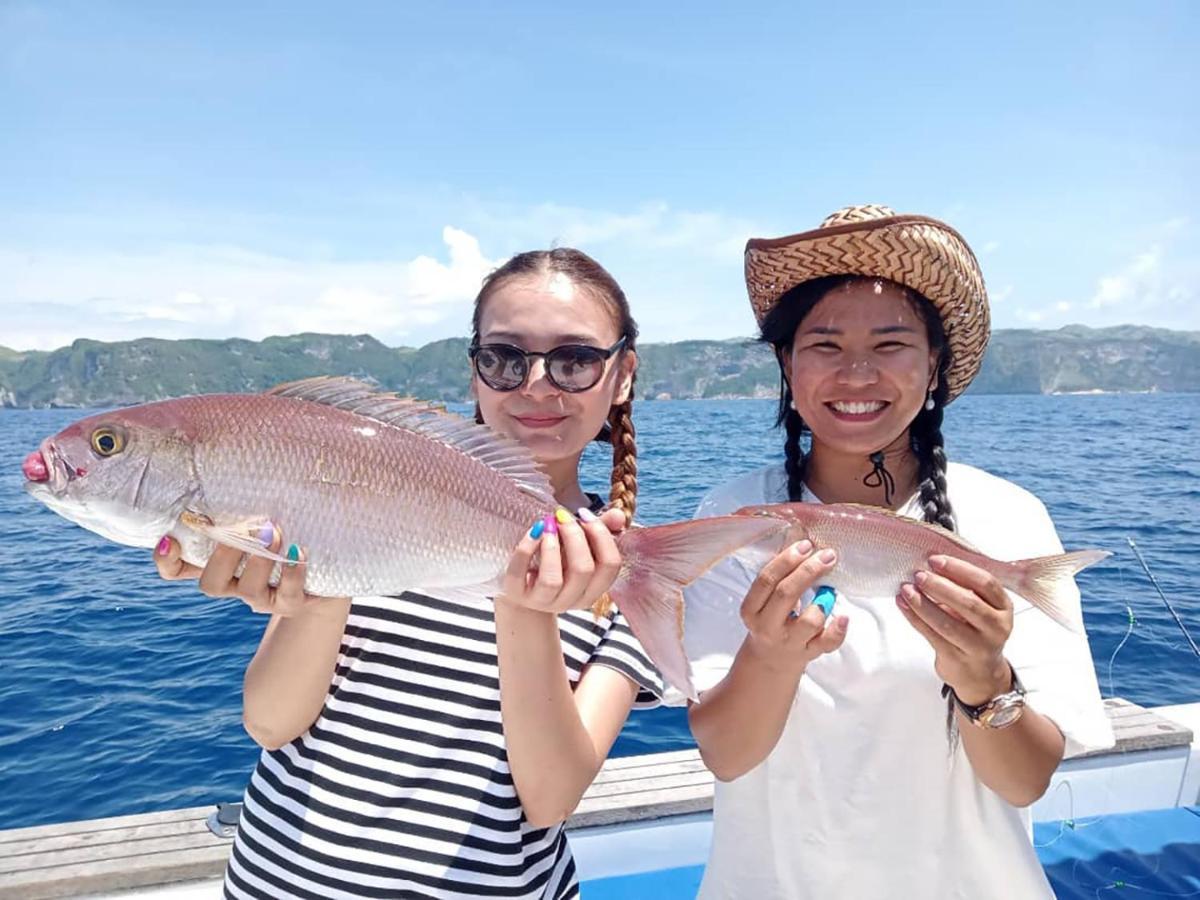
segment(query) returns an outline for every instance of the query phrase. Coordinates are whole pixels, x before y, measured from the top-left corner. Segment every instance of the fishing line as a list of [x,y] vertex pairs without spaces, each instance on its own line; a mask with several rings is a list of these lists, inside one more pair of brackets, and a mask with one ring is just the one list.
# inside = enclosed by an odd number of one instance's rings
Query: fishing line
[[1132,537],[1127,537],[1127,541],[1150,581],[1156,590],[1160,598],[1174,619],[1179,628],[1187,640],[1193,653],[1200,659],[1200,648],[1192,638],[1186,627],[1159,585],[1156,578],[1150,570]]
[[1050,840],[1044,843],[1034,842],[1034,848],[1039,849],[1051,846],[1061,839],[1068,830],[1072,831],[1081,830],[1096,824],[1100,821],[1100,817],[1096,817],[1086,822],[1077,822],[1074,817],[1074,800],[1072,783],[1068,780],[1063,780],[1056,787],[1054,793],[1059,793],[1064,787],[1068,795],[1068,817],[1060,820],[1058,833]]

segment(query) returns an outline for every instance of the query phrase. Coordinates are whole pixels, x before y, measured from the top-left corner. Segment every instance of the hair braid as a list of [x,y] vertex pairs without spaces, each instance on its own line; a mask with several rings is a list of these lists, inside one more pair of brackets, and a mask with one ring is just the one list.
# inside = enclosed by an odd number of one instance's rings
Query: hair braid
[[792,502],[798,502],[802,500],[805,473],[807,464],[807,457],[801,445],[801,439],[807,427],[798,413],[789,406],[785,414],[783,423],[786,431],[785,452],[785,470],[787,475],[788,499]]
[[613,463],[611,477],[610,506],[622,509],[625,514],[627,523],[631,523],[636,510],[637,487],[637,451],[632,414],[632,395],[627,401],[612,407],[608,420],[613,450]]
[[911,446],[918,460],[919,497],[925,521],[939,525],[951,531],[956,531],[956,523],[947,491],[947,460],[941,428],[947,392],[944,372],[939,372],[938,385],[932,394],[933,409],[923,409],[914,420],[910,429]]

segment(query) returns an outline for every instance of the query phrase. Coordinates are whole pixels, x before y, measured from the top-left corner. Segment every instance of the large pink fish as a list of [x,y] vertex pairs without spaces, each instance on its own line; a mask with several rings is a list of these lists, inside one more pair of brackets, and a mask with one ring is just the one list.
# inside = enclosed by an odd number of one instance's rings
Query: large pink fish
[[[307,589],[321,596],[393,595],[409,590],[493,596],[512,549],[534,521],[557,508],[548,479],[525,448],[483,426],[422,403],[381,393],[351,379],[317,378],[282,386],[262,394],[196,396],[146,404],[85,418],[43,442],[23,463],[28,492],[60,515],[115,542],[150,549],[167,532],[179,539],[186,561],[202,565],[218,543],[283,563],[254,537],[263,521],[278,522],[290,540],[308,548]],[[610,593],[668,682],[694,696],[681,640],[683,587],[731,551],[787,528],[775,518],[733,516],[624,531],[618,539],[624,565]]]
[[793,503],[746,507],[734,514],[786,522],[789,527],[766,542],[772,549],[780,549],[788,542],[808,538],[817,549],[832,548],[838,553],[838,566],[822,580],[848,596],[873,597],[893,595],[919,569],[927,569],[930,555],[952,556],[973,564],[995,576],[1001,584],[1070,630],[1081,631],[1084,623],[1062,602],[1064,583],[1080,571],[1111,555],[1108,551],[1088,550],[1007,562],[996,560],[982,553],[953,532],[875,507],[852,504],[827,504]]

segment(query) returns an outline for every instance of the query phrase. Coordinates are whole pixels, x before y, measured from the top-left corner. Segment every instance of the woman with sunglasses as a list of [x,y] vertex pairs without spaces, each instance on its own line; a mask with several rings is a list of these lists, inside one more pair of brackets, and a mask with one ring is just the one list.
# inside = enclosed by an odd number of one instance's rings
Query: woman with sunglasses
[[[271,618],[244,680],[245,728],[265,749],[250,782],[225,882],[225,897],[577,898],[575,870],[562,825],[599,769],[633,704],[656,704],[660,679],[617,609],[596,617],[589,609],[619,573],[620,557],[613,537],[635,512],[636,452],[631,415],[637,329],[620,286],[598,263],[575,249],[521,253],[487,277],[475,302],[470,358],[477,419],[528,447],[548,474],[561,509],[535,524],[515,549],[494,603],[414,595],[333,600],[303,594],[303,565],[285,570],[277,586],[269,583],[270,565],[251,558],[237,577],[241,554],[219,547],[202,571],[181,563],[176,543],[165,541],[155,559],[164,578],[198,577],[207,595],[240,597]],[[603,434],[613,445],[610,510],[580,485],[578,463],[587,444]],[[274,549],[287,545],[279,524],[263,530]],[[303,561],[303,548],[290,547],[290,555]]]
[[[802,900],[827,897],[1001,900],[1053,897],[1030,840],[1030,805],[1042,795],[1064,753],[1110,747],[1113,737],[1101,704],[1086,636],[1072,632],[1003,589],[988,572],[950,556],[931,556],[895,594],[806,598],[839,567],[840,583],[850,583],[873,545],[869,527],[841,561],[834,549],[800,541],[756,571],[732,561],[686,591],[688,644],[700,700],[689,708],[689,720],[703,757],[717,777],[712,848],[700,895],[703,900]],[[989,332],[988,302],[977,260],[957,232],[937,220],[867,205],[840,210],[816,229],[786,238],[750,241],[746,251],[747,286],[763,340],[774,349],[782,378],[778,419],[787,433],[780,462],[717,487],[701,504],[701,516],[776,502],[851,503],[881,508],[949,530],[995,559],[1018,560],[1063,552],[1043,503],[1016,485],[970,466],[948,462],[941,429],[944,408],[964,391],[981,366]],[[1081,620],[1079,590],[1066,576],[1055,591],[1066,616]]]

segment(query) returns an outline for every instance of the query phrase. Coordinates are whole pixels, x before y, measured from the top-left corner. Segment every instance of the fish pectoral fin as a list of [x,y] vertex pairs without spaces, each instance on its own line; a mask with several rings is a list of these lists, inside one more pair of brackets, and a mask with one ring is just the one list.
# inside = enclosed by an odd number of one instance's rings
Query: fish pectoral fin
[[239,550],[244,553],[282,563],[287,563],[286,557],[271,551],[258,540],[257,534],[262,524],[261,520],[254,522],[248,521],[225,525],[216,525],[208,516],[185,510],[179,517],[180,523],[190,529],[207,537],[217,543]]

